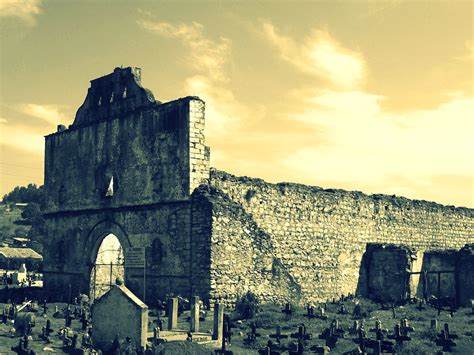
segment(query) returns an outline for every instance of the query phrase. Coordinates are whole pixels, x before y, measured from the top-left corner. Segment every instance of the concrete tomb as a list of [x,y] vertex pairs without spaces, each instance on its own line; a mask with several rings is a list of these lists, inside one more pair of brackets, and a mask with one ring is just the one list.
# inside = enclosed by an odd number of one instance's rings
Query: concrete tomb
[[106,346],[112,343],[116,337],[123,339],[130,337],[132,344],[138,348],[146,345],[148,326],[148,307],[126,287],[120,284],[112,286],[103,296],[96,300],[92,306],[92,335],[94,343],[102,346]]

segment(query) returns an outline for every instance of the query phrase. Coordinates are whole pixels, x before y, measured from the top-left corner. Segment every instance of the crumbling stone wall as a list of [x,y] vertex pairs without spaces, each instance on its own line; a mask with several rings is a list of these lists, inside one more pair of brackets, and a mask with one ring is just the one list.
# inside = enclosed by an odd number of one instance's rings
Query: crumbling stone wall
[[416,251],[443,249],[458,249],[473,239],[473,209],[457,208],[424,201],[411,200],[401,197],[381,195],[367,195],[360,192],[352,192],[285,183],[271,184],[259,179],[236,177],[230,174],[212,169],[210,181],[211,187],[224,193],[233,201],[239,205],[271,239],[274,250],[274,254],[301,288],[303,301],[312,301],[325,300],[350,292],[355,293],[357,289],[362,256],[368,243],[404,245]]
[[457,287],[458,303],[463,306],[467,307],[471,305],[471,300],[474,299],[474,244],[469,244],[462,248],[458,255],[456,265],[456,281]]
[[[78,109],[74,122],[69,128],[58,126],[58,131],[46,137],[45,160],[46,225],[45,246],[45,287],[52,297],[63,295],[71,283],[73,293],[88,292],[95,247],[110,232],[118,237],[123,248],[138,247],[146,247],[146,299],[164,298],[167,293],[190,295],[194,287],[209,292],[209,277],[202,272],[193,273],[198,261],[204,271],[209,263],[201,252],[205,248],[199,244],[205,240],[198,235],[208,236],[210,229],[204,228],[210,216],[199,212],[200,202],[192,202],[191,192],[209,177],[209,149],[204,143],[204,125],[205,103],[197,97],[188,97],[165,103],[155,100],[152,93],[141,86],[141,72],[139,68],[116,68],[113,73],[92,81],[83,105]],[[125,268],[126,286],[141,297],[143,293],[143,269]]]
[[210,283],[209,297],[225,303],[231,303],[235,301],[236,297],[250,291],[269,301],[277,302],[283,299],[290,301],[298,301],[301,297],[301,289],[276,255],[271,237],[260,229],[251,216],[246,213],[244,209],[221,192],[216,190],[210,191],[208,187],[202,186],[199,193],[209,201],[212,215],[212,234],[208,243],[210,251],[209,267]]
[[[285,183],[269,184],[261,180],[235,176],[209,168],[210,152],[204,141],[205,102],[196,97],[188,97],[166,103],[155,100],[152,93],[141,86],[141,71],[137,68],[116,68],[113,73],[92,81],[87,96],[70,128],[59,126],[57,132],[46,137],[45,160],[46,224],[44,267],[46,289],[62,295],[71,283],[73,293],[88,291],[93,251],[108,233],[116,234],[124,248],[146,246],[147,298],[163,297],[168,293],[218,298],[231,301],[248,290],[254,291],[265,301],[285,302],[289,299],[304,302],[320,301],[357,291],[362,257],[368,243],[403,245],[414,251],[461,248],[464,244],[473,242],[473,210],[392,196],[374,195]],[[142,294],[143,270],[127,268],[125,285],[138,295]],[[470,266],[470,252],[465,252],[464,264]],[[464,273],[460,279],[469,281],[472,274]]]
[[[108,76],[93,80],[84,104],[78,111],[74,124],[67,129],[61,126],[57,132],[46,137],[45,176],[46,208],[48,212],[97,208],[105,208],[188,199],[195,187],[209,177],[209,148],[204,145],[204,102],[196,97],[188,97],[165,103],[155,102],[152,95],[140,86],[136,73],[130,68],[116,70]],[[113,196],[105,196],[113,178]],[[126,97],[118,94],[127,89]]]

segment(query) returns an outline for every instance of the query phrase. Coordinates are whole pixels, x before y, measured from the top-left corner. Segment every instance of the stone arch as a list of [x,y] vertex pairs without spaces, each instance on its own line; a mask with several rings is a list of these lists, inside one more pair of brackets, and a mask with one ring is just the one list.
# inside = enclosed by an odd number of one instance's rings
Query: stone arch
[[96,261],[99,249],[101,246],[105,238],[109,235],[115,236],[119,241],[123,251],[123,255],[126,256],[127,248],[131,247],[130,239],[122,226],[115,222],[109,220],[105,220],[98,223],[92,228],[87,237],[85,251],[89,254],[86,255],[87,265],[87,277],[88,293],[91,294],[91,277]]
[[124,254],[126,249],[132,246],[129,239],[128,235],[123,228],[117,223],[113,221],[107,220],[103,220],[95,225],[91,230],[88,235],[87,240],[87,244],[86,248],[89,254],[89,263],[92,265],[95,261],[96,255],[99,248],[103,239],[109,234],[114,234],[119,240],[121,244],[124,249]]

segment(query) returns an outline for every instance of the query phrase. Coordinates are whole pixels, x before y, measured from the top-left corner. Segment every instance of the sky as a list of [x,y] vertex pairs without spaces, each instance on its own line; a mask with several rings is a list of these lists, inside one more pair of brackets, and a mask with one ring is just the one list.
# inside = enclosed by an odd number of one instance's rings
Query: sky
[[262,178],[271,182],[295,182],[325,187],[402,196],[457,206],[474,207],[474,160],[473,1],[211,1],[108,1],[0,0],[0,196],[18,185],[43,184],[44,135],[54,132],[57,124],[71,124],[86,95],[90,80],[111,73],[116,66],[136,66],[142,68],[142,84],[153,91],[155,98],[163,102],[190,95],[200,96],[206,103],[206,142],[211,148],[211,166],[235,174]]

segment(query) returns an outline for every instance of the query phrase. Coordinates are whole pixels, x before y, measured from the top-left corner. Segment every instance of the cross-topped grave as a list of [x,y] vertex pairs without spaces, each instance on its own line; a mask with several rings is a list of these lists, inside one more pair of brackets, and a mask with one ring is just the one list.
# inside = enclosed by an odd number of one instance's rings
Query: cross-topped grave
[[391,339],[395,340],[398,345],[402,346],[403,344],[403,342],[410,341],[411,339],[412,338],[407,335],[402,334],[400,325],[398,324],[397,323],[394,327],[394,334],[392,335],[388,335],[388,338]]
[[361,319],[362,317],[362,312],[361,305],[358,303],[356,303],[353,309],[353,310],[352,314],[353,318],[357,319]]
[[317,316],[317,318],[321,319],[322,320],[327,320],[328,318],[328,317],[325,312],[325,308],[327,308],[323,305],[320,305],[318,308],[318,312],[319,312]]
[[414,327],[410,326],[407,318],[402,318],[400,321],[400,331],[402,335],[408,336],[409,334],[409,332],[411,332],[415,331]]
[[292,343],[290,346],[290,348],[288,354],[291,355],[300,355],[304,353],[304,345],[303,340],[300,340],[296,343]]
[[261,355],[280,355],[281,353],[279,350],[271,340],[269,340],[266,347],[258,350],[258,354]]
[[344,337],[344,331],[339,325],[338,319],[334,319],[336,320],[333,320],[329,328],[326,328],[319,336],[320,339],[324,339],[326,343],[326,346],[330,348],[332,350],[336,345],[338,339]]
[[337,313],[340,314],[344,315],[349,313],[346,308],[344,304],[341,304],[339,309]]
[[456,342],[453,341],[453,340],[448,333],[446,333],[444,329],[443,329],[440,334],[439,333],[437,337],[436,344],[437,346],[441,346],[443,352],[451,352],[453,347],[457,346]]
[[280,344],[280,340],[282,339],[286,339],[288,336],[289,335],[285,335],[281,334],[281,327],[279,324],[276,328],[276,329],[275,333],[270,335],[270,338],[272,338],[276,339],[277,343]]
[[308,319],[315,318],[316,316],[314,312],[314,306],[310,305],[307,305],[307,312],[306,316]]
[[305,341],[311,340],[312,336],[312,334],[307,332],[307,330],[305,324],[300,324],[298,327],[298,332],[294,333],[293,332],[290,336],[295,339]]
[[290,317],[294,311],[292,308],[292,305],[290,303],[286,303],[284,309],[283,308],[282,313],[286,314],[287,317]]
[[248,345],[255,343],[256,339],[256,338],[261,336],[261,334],[257,333],[257,328],[255,323],[252,323],[251,327],[251,331],[248,333],[247,334],[247,339],[245,339],[245,343]]
[[358,334],[359,327],[359,323],[358,320],[354,320],[353,323],[352,327],[350,329],[350,334],[354,336]]
[[233,352],[229,350],[226,349],[226,343],[225,339],[222,339],[221,344],[221,348],[219,349],[214,350],[214,353],[217,355],[233,355]]

